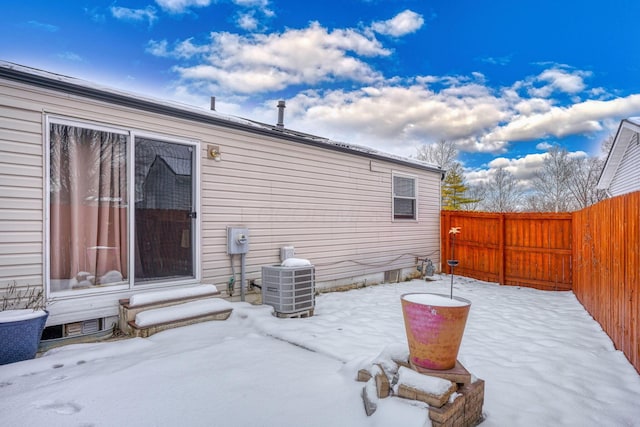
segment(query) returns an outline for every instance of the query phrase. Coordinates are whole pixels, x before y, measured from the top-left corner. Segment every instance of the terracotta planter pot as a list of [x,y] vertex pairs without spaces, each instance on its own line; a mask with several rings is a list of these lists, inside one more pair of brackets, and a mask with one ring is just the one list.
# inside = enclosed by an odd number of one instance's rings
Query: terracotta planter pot
[[468,300],[457,297],[451,299],[448,295],[421,293],[410,293],[401,296],[402,307],[410,354],[410,361],[419,367],[428,369],[443,370],[452,369],[455,365],[459,349],[471,304]]

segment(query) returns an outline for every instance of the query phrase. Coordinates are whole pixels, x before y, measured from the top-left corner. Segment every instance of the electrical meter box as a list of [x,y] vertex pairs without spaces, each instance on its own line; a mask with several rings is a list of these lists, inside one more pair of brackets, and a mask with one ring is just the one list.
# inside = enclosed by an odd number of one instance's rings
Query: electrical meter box
[[295,255],[295,248],[292,246],[284,246],[280,248],[280,261],[282,262],[286,260],[286,259],[293,258]]
[[227,226],[227,252],[229,255],[240,254],[246,254],[249,249],[249,228],[244,227]]

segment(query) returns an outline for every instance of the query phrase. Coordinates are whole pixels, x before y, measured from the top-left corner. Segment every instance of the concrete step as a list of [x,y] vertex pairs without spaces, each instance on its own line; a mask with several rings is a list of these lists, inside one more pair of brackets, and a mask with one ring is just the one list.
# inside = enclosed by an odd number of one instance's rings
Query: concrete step
[[188,302],[220,297],[220,293],[215,285],[209,285],[208,284],[180,288],[139,293],[133,295],[127,299],[123,299],[119,301],[119,327],[122,332],[126,334],[131,334],[129,322],[133,321],[138,313],[152,309],[174,306]]
[[179,304],[150,309],[139,312],[136,316],[134,320],[128,322],[129,331],[132,336],[144,338],[165,330],[189,325],[202,322],[216,320],[225,320],[231,315],[232,309],[232,304],[222,298],[205,298],[207,299],[185,302]]

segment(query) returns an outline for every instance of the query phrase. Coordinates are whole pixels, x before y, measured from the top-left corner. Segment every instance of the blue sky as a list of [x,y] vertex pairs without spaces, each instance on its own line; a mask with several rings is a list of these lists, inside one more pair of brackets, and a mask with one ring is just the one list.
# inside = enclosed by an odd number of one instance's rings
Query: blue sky
[[277,100],[286,99],[285,127],[406,156],[415,155],[417,146],[444,138],[458,143],[469,182],[486,179],[497,167],[505,167],[525,182],[541,163],[547,147],[556,143],[579,155],[600,155],[600,142],[615,131],[622,118],[640,115],[640,27],[640,2],[635,0],[585,1],[530,0],[510,1],[432,0],[343,0],[339,1],[261,0],[33,1],[27,0],[4,5],[0,17],[0,59],[88,80],[106,86],[208,108],[210,95],[216,96],[218,112],[275,124]]

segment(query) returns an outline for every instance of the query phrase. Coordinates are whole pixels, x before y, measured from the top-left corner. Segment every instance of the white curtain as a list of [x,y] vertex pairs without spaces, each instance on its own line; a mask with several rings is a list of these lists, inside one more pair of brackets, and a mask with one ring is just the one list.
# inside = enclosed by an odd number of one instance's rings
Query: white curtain
[[82,288],[119,283],[127,279],[127,184],[126,180],[127,150],[127,135],[60,124],[50,124],[50,263],[51,279],[66,282],[69,288]]

